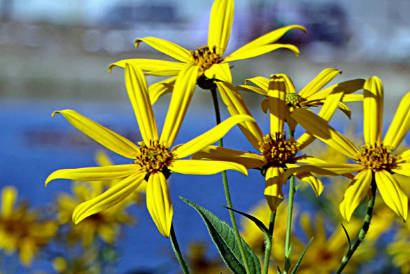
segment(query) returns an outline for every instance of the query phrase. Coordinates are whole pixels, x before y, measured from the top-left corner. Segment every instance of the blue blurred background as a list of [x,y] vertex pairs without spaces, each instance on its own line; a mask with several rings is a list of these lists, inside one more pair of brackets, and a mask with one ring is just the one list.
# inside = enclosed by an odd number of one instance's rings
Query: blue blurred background
[[[18,188],[20,196],[28,198],[33,206],[42,206],[55,198],[57,193],[70,190],[70,181],[57,181],[44,188],[44,180],[52,171],[63,168],[95,166],[94,155],[99,146],[75,130],[61,117],[50,118],[53,111],[66,108],[72,108],[136,142],[140,140],[137,124],[125,90],[122,69],[114,69],[113,73],[108,74],[108,65],[118,60],[130,58],[168,58],[145,45],[136,50],[133,43],[136,38],[150,36],[167,39],[189,49],[206,45],[210,10],[213,1],[162,0],[142,1],[114,0],[72,1],[22,0],[0,0],[0,186],[13,185]],[[234,85],[242,84],[244,79],[256,76],[268,76],[275,73],[286,73],[292,78],[298,91],[326,67],[334,67],[344,72],[331,83],[357,78],[366,78],[375,75],[381,78],[385,88],[386,114],[393,114],[401,96],[410,90],[410,2],[406,0],[320,1],[283,0],[273,1],[254,1],[236,0],[232,34],[227,53],[273,29],[290,24],[300,24],[306,27],[308,34],[291,31],[281,41],[299,46],[301,52],[298,58],[290,52],[281,50],[250,60],[233,63]],[[209,242],[206,229],[195,211],[178,199],[179,195],[191,200],[214,212],[222,219],[229,220],[228,211],[220,207],[225,201],[220,175],[205,177],[176,175],[171,177],[170,189],[175,208],[175,228],[183,250],[192,239],[202,239]],[[170,273],[178,272],[179,266],[174,262],[169,242],[159,234],[145,207],[132,208],[138,220],[138,227],[126,229],[122,242],[119,274],[136,269],[152,269],[170,263]],[[185,142],[214,126],[211,96],[206,92],[197,89],[181,132],[176,142]],[[264,182],[257,171],[250,171],[249,179],[244,180],[241,174],[228,172],[231,182],[234,205],[238,210],[246,211],[263,197]],[[267,117],[260,113],[259,105],[262,98],[254,95],[244,94],[260,126],[267,132],[269,126]],[[226,138],[226,146],[247,151],[253,149],[235,128]],[[158,124],[162,125],[170,96],[166,95],[153,107],[158,117]],[[33,268],[51,271],[50,264],[36,264]],[[109,153],[115,163],[124,163],[124,159]],[[342,128],[349,121],[345,118],[338,117]],[[360,124],[361,116],[357,114],[352,119]],[[353,111],[360,110],[360,104],[352,104]],[[158,80],[152,77],[147,79],[151,83]],[[196,230],[197,234],[185,233]],[[223,111],[224,118],[229,116]]]

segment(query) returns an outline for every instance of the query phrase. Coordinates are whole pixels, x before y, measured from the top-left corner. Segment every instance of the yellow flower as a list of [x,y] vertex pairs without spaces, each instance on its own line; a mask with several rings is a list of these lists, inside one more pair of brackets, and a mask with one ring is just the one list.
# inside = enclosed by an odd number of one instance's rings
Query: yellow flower
[[[336,75],[341,74],[341,71],[331,68],[325,69],[315,78],[298,93],[296,93],[293,83],[289,77],[284,74],[280,74],[286,80],[288,88],[285,99],[290,112],[290,113],[296,108],[306,108],[323,105],[326,99],[331,93],[340,92],[344,92],[345,95],[343,96],[342,101],[346,102],[355,101],[361,101],[364,97],[359,94],[349,94],[363,88],[364,79],[349,80],[326,88],[322,90],[321,89],[331,81]],[[245,85],[241,85],[237,88],[240,90],[251,91],[268,97],[269,83],[269,79],[259,76],[245,80]],[[350,119],[351,112],[347,105],[339,101],[338,108],[341,109]],[[286,121],[294,132],[297,123],[291,117],[286,117]],[[266,113],[269,107],[268,98],[262,102],[262,110]],[[250,81],[259,87],[247,85]]]
[[16,205],[18,191],[13,186],[7,186],[2,188],[1,197],[0,226],[0,250],[4,250],[5,254],[11,254],[18,251],[21,263],[26,266],[31,264],[35,256],[51,239],[56,233],[58,228],[57,224],[51,221],[41,221],[37,211],[27,209],[27,204],[23,203]]
[[[152,37],[141,38],[136,40],[136,48],[142,42],[171,57],[179,61],[168,61],[148,59],[136,59],[122,60],[109,66],[110,72],[114,66],[125,67],[125,63],[135,63],[145,71],[147,75],[162,76],[171,76],[184,73],[184,69],[188,66],[194,66],[197,73],[197,77],[191,80],[195,82],[202,77],[197,83],[202,86],[207,85],[207,80],[212,80],[216,79],[216,85],[220,81],[231,83],[232,79],[229,62],[256,57],[280,48],[286,48],[298,55],[299,51],[296,46],[288,44],[280,44],[274,43],[285,34],[288,30],[295,29],[299,29],[305,32],[305,28],[298,25],[291,25],[270,32],[245,45],[227,56],[223,57],[230,37],[233,19],[234,9],[234,0],[215,0],[212,7],[210,19],[208,39],[208,44],[191,51],[169,41]],[[150,91],[151,102],[153,103],[164,93],[171,92],[177,77],[172,77],[151,86]]]
[[[382,141],[383,95],[383,86],[379,78],[375,77],[366,80],[364,86],[363,113],[364,111],[363,132],[365,144],[359,150],[354,144],[316,115],[303,109],[295,109],[292,117],[308,131],[327,144],[354,160],[358,164],[352,164],[349,173],[358,172],[346,190],[344,198],[339,207],[343,218],[349,221],[354,211],[368,192],[371,184],[374,180],[384,201],[404,222],[407,218],[408,212],[408,199],[393,175],[395,173],[406,176],[410,176],[410,149],[396,155],[391,154],[404,138],[410,126],[410,114],[408,110],[410,106],[410,92],[403,97],[388,131]],[[319,164],[322,168],[343,166],[336,164]]]
[[[236,162],[242,164],[249,169],[252,168],[260,168],[266,180],[265,197],[273,213],[283,200],[282,186],[292,174],[296,174],[297,178],[310,184],[316,195],[319,196],[323,189],[323,184],[312,174],[335,175],[333,172],[315,168],[316,162],[320,160],[311,157],[303,156],[297,156],[298,152],[314,140],[310,134],[306,133],[296,140],[293,136],[287,138],[284,129],[285,117],[288,117],[288,109],[286,104],[285,97],[288,92],[288,87],[286,79],[283,75],[273,75],[270,80],[267,94],[270,113],[270,133],[265,136],[255,122],[254,130],[246,132],[246,136],[251,143],[262,155],[246,152],[212,146],[205,148],[200,152],[194,155],[192,159],[222,160]],[[338,92],[328,96],[328,103],[324,105],[320,114],[328,119],[332,116],[341,97],[344,92]],[[299,165],[297,164],[310,164],[308,165]]]
[[[244,121],[252,121],[253,117],[245,116],[236,116],[228,119],[212,129],[189,142],[170,149],[180,128],[182,120],[181,116],[172,114],[179,113],[179,108],[170,106],[160,139],[158,134],[157,125],[148,94],[147,84],[141,69],[135,66],[126,65],[125,72],[125,81],[129,97],[134,110],[143,140],[136,145],[127,139],[72,110],[65,110],[54,112],[53,115],[60,113],[75,127],[91,138],[112,151],[134,161],[132,164],[116,165],[97,167],[58,170],[49,175],[45,184],[55,179],[67,179],[79,181],[93,181],[123,179],[102,194],[77,206],[73,214],[73,219],[76,224],[85,218],[113,206],[123,200],[137,189],[144,180],[148,182],[146,190],[147,207],[153,220],[162,235],[168,237],[171,229],[173,209],[167,183],[167,179],[171,172],[186,174],[205,175],[214,174],[224,170],[231,169],[247,174],[246,168],[238,164],[226,162],[213,162],[182,159],[221,139],[235,124]],[[175,120],[168,120],[170,114]],[[176,83],[176,85],[185,83],[181,81]]]

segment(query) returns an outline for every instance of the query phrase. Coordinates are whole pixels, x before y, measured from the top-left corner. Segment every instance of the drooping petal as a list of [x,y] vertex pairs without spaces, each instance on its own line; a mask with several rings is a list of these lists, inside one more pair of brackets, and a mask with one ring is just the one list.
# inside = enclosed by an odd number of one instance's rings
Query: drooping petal
[[209,146],[194,154],[190,159],[197,160],[206,160],[227,161],[239,163],[243,165],[248,169],[258,168],[266,165],[266,161],[263,156],[253,153],[240,151],[232,149],[222,147],[214,146]]
[[291,44],[272,44],[270,45],[265,45],[247,49],[248,50],[241,50],[240,52],[236,51],[228,56],[229,57],[224,58],[223,62],[231,62],[239,60],[248,59],[250,59],[270,52],[278,49],[282,49],[283,48],[288,49],[295,53],[296,56],[300,55],[299,54],[299,49],[295,46]]
[[209,69],[206,69],[204,73],[206,77],[210,79],[214,79],[225,82],[230,83],[232,82],[232,77],[230,68],[228,63],[218,63],[220,64],[216,64],[212,65]]
[[195,175],[209,175],[216,174],[225,170],[235,170],[241,173],[246,176],[248,175],[247,170],[243,165],[235,162],[219,161],[194,160],[193,160],[177,160],[168,168],[172,171],[177,173]]
[[208,45],[212,51],[215,46],[216,53],[222,56],[226,48],[229,41],[230,36],[232,27],[234,12],[234,0],[215,0],[212,7],[210,19],[208,38]]
[[410,127],[410,91],[402,99],[396,111],[396,113],[386,134],[383,143],[386,146],[391,146],[392,150],[393,150],[400,144],[407,133]]
[[73,110],[66,109],[66,110],[57,111],[53,112],[52,117],[60,113],[76,128],[97,142],[116,153],[123,156],[127,158],[133,159],[137,155],[139,150],[137,146],[133,143],[124,137],[114,132],[91,120]]
[[331,68],[327,68],[322,71],[307,85],[301,90],[298,94],[304,98],[308,98],[311,99],[309,97],[317,92],[323,87],[327,84],[336,76],[342,72],[338,70]]
[[382,170],[375,172],[375,177],[377,186],[382,197],[387,206],[389,207],[405,222],[407,218],[408,214],[408,197],[404,193],[396,179],[386,170]]
[[245,80],[245,85],[248,85],[249,82],[251,82],[258,86],[260,88],[265,91],[267,91],[269,86],[269,81],[271,81],[267,78],[259,76],[251,78]]
[[130,101],[132,105],[135,115],[136,119],[138,123],[141,135],[144,142],[149,143],[150,140],[158,140],[158,133],[157,126],[155,118],[149,97],[148,89],[147,85],[146,80],[140,68],[126,63],[125,72],[125,83]]
[[317,138],[337,150],[349,157],[355,159],[360,152],[351,142],[340,133],[330,126],[327,121],[308,110],[298,108],[293,111],[292,116],[297,122],[309,132],[313,134]]
[[171,227],[172,223],[173,213],[173,208],[166,178],[161,172],[157,172],[150,175],[147,186],[146,195],[147,208],[160,233],[165,237],[169,237]]
[[373,177],[371,169],[365,169],[357,174],[348,187],[346,191],[343,199],[339,206],[340,211],[343,218],[348,222],[349,222],[352,215],[354,211],[361,202],[366,195],[368,191],[371,184],[372,178]]
[[158,98],[167,93],[168,93],[172,92],[174,87],[175,83],[177,77],[172,77],[167,79],[153,84],[149,86],[149,93],[151,104],[154,104],[158,99]]
[[285,99],[287,87],[286,83],[285,78],[280,75],[273,75],[270,80],[268,92],[268,96],[270,115],[270,132],[274,137],[276,133],[282,133],[283,131],[285,116],[287,109]]
[[[272,31],[254,40],[240,48],[225,58],[224,61],[229,62],[236,60],[244,59],[242,58],[238,58],[241,56],[242,52],[244,52],[257,48],[273,43],[283,36],[286,32],[292,29],[298,29],[303,31],[306,32],[305,28],[301,26],[297,25],[288,25],[290,26],[283,27]],[[287,45],[282,45],[285,46]]]
[[88,201],[82,203],[76,207],[73,213],[73,220],[76,225],[85,218],[91,215],[95,214],[111,207],[122,201],[129,195],[134,191],[135,191],[142,181],[143,181],[146,174],[145,172],[138,172],[140,173],[135,173],[129,176],[116,184],[112,186],[106,191],[100,195]]
[[372,77],[367,79],[364,84],[363,91],[364,98],[363,101],[363,132],[365,143],[371,145],[380,144],[382,139],[383,107],[383,87],[382,83],[380,79],[376,77]]
[[267,202],[272,212],[275,212],[280,203],[282,202],[284,198],[282,189],[284,180],[283,176],[284,172],[283,168],[279,167],[269,167],[267,170],[265,178],[266,182],[264,193]]
[[[319,91],[309,96],[309,100],[311,101],[325,99],[329,94],[337,92],[344,92],[345,95],[353,95],[349,93],[352,93],[363,88],[364,83],[364,79],[353,79],[355,80],[351,80],[336,84]],[[350,100],[346,100],[346,102],[361,100],[362,100],[362,95],[358,94],[354,94],[354,97],[345,96],[344,99],[347,98],[345,99],[351,98]]]
[[304,172],[302,173],[296,173],[296,175],[298,179],[308,183],[311,186],[317,197],[321,194],[324,188],[323,183],[317,178],[310,173],[308,172]]
[[[221,97],[227,108],[231,116],[240,115],[247,115],[252,116],[242,97],[232,86],[231,84],[227,83],[217,82],[217,84]],[[263,139],[264,135],[257,123],[254,121],[250,122],[243,122],[238,125],[241,130],[245,136],[254,147],[259,151],[259,144]]]
[[186,63],[190,62],[191,55],[190,51],[189,51],[182,47],[176,44],[166,40],[158,38],[152,37],[145,37],[147,38],[142,38],[136,39],[135,44],[136,48],[139,48],[138,47],[141,42],[145,42],[146,43],[150,46],[163,53],[173,58],[182,62]]
[[292,174],[299,172],[311,172],[309,173],[325,176],[331,176],[348,174],[358,172],[364,169],[362,166],[357,164],[350,164],[328,163],[322,163],[314,161],[310,161],[307,159],[303,160],[298,160],[297,163],[307,163],[307,165],[302,165],[297,168],[290,168],[286,171],[285,176],[288,177]]
[[252,92],[266,96],[267,96],[267,92],[268,88],[265,89],[267,90],[262,89],[258,87],[247,85],[239,85],[241,86],[237,86],[236,89],[239,90],[243,91]]
[[17,193],[18,193],[16,188],[12,186],[6,186],[2,188],[1,195],[1,211],[0,216],[6,219],[10,217],[13,211],[13,207],[17,199]]
[[168,144],[168,147],[171,147],[179,131],[188,108],[194,92],[197,78],[198,70],[198,66],[194,65],[187,65],[180,73],[177,77],[175,84],[168,111],[164,124],[161,136],[160,141]]
[[186,65],[185,63],[170,61],[151,59],[124,59],[109,65],[109,73],[116,66],[123,68],[125,68],[126,64],[134,65],[138,66],[141,70],[145,72],[149,75],[158,76],[166,76],[177,75],[182,68]]
[[134,164],[127,164],[123,165],[114,165],[98,167],[94,167],[71,169],[62,169],[55,171],[48,176],[45,182],[46,187],[50,181],[57,179],[67,179],[77,181],[98,181],[119,179],[127,177],[137,172],[138,172],[138,167]]
[[179,159],[181,159],[193,154],[214,143],[220,139],[233,127],[239,123],[243,122],[247,122],[254,121],[252,117],[248,115],[236,115],[227,119],[216,126],[210,130],[204,133],[188,142],[177,147],[173,151]]

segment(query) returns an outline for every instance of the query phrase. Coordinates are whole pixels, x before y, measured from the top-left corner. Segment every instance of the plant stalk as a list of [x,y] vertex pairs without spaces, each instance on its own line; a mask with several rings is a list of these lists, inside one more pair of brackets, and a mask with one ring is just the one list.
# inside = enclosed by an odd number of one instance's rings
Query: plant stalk
[[272,237],[274,229],[274,225],[276,216],[276,212],[270,214],[269,233],[269,239],[267,239],[267,241],[265,251],[264,261],[263,272],[261,273],[265,274],[268,274],[269,268],[270,257],[272,246]]
[[174,229],[173,224],[171,224],[170,238],[171,244],[175,254],[176,254],[178,261],[182,269],[184,274],[189,274],[188,266],[183,257],[179,247]]

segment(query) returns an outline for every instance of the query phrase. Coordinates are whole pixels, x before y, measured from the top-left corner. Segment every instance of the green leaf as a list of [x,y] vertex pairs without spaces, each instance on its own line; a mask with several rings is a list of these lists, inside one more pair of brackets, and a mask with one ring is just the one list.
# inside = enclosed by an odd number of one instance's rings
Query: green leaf
[[305,254],[309,246],[313,240],[313,237],[312,237],[308,244],[306,246],[304,250],[301,255],[301,256],[298,261],[293,270],[291,273],[291,274],[295,274],[297,271]]
[[[218,250],[223,260],[232,272],[236,274],[246,274],[246,272],[240,251],[235,238],[234,230],[225,222],[221,220],[209,211],[194,203],[181,197],[179,198],[195,209],[199,213],[207,227],[210,235]],[[246,242],[241,238],[242,245],[244,249],[248,264],[251,274],[261,274],[261,269],[260,262],[256,255]]]

